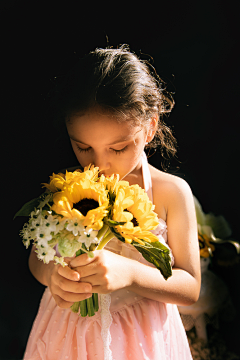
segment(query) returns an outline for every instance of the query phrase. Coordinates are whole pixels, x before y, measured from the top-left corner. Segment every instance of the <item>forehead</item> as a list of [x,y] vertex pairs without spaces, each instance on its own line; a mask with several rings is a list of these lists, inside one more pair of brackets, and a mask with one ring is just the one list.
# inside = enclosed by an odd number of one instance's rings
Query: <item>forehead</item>
[[111,144],[130,140],[131,138],[140,133],[143,127],[138,121],[137,123],[132,119],[121,119],[113,115],[102,111],[96,110],[89,110],[84,113],[80,113],[76,114],[69,119],[66,124],[69,135],[73,140],[85,143],[87,141],[95,141],[107,143]]

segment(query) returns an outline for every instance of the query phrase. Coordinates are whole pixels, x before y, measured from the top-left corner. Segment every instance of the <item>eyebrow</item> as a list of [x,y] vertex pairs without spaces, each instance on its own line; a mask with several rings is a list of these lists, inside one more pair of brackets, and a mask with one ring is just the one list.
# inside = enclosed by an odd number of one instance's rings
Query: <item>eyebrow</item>
[[[130,135],[126,136],[128,137],[121,137],[115,140],[113,143],[107,145],[110,146],[118,144],[129,141],[130,139]],[[78,142],[84,145],[89,146],[89,145],[79,140],[78,140],[72,136],[69,135],[69,136],[73,141]],[[139,132],[143,129],[141,129],[137,131],[133,136],[134,136]]]

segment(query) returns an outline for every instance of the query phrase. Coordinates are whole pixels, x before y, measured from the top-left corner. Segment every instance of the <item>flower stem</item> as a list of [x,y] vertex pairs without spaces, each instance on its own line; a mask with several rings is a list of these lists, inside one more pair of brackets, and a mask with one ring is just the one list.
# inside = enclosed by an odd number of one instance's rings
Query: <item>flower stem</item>
[[105,233],[108,228],[108,225],[104,224],[103,226],[98,232],[97,238],[100,239],[101,239],[101,238]]
[[93,298],[93,294],[92,297],[91,297],[86,300],[87,304],[87,314],[89,317],[95,315],[94,307]]
[[114,238],[115,235],[112,233],[110,229],[109,229],[104,237],[96,248],[96,250],[100,250],[103,249],[106,244],[113,238]]
[[86,300],[82,300],[81,302],[80,300],[80,314],[82,317],[86,317],[87,315],[87,302]]
[[71,310],[75,313],[78,313],[79,312],[80,302],[76,302],[71,306]]
[[97,293],[93,293],[93,297],[92,295],[93,302],[94,310],[96,313],[99,309],[98,298],[98,294]]

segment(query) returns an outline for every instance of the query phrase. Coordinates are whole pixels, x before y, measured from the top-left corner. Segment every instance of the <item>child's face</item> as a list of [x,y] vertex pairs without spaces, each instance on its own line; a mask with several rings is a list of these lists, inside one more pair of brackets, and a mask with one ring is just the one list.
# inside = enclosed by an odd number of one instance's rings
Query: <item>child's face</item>
[[141,166],[141,157],[146,141],[147,135],[145,127],[139,125],[133,125],[131,121],[118,122],[110,115],[104,113],[96,110],[90,110],[81,115],[74,115],[67,124],[67,129],[72,145],[75,154],[79,162],[83,167],[92,164],[99,167],[100,171],[107,176],[116,173],[120,175],[121,180],[127,175],[135,170],[138,170]]

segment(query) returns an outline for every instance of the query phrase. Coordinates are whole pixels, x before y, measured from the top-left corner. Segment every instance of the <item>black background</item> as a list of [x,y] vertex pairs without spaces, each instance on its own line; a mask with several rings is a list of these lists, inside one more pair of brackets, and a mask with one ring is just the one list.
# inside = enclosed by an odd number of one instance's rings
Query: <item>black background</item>
[[[231,225],[233,232],[232,237],[239,241],[239,124],[239,1],[189,1],[163,2],[131,4],[119,3],[84,4],[80,2],[59,2],[1,1],[1,82],[3,89],[1,112],[1,183],[2,206],[1,213],[2,236],[1,297],[0,359],[21,359],[44,287],[37,283],[28,270],[27,260],[30,252],[24,248],[18,236],[25,219],[19,218],[12,221],[13,216],[25,202],[39,195],[42,190],[40,184],[45,181],[52,172],[77,163],[67,142],[58,140],[47,107],[46,95],[53,86],[53,77],[62,75],[81,56],[97,47],[116,46],[127,42],[132,50],[145,59],[153,58],[153,63],[158,73],[167,84],[168,91],[172,92],[176,103],[171,115],[166,121],[171,126],[178,141],[178,161],[173,162],[171,171],[184,178],[190,185],[194,194],[202,204],[204,211],[223,215]],[[231,264],[218,271],[229,287],[234,302],[239,304],[239,265]],[[238,328],[228,341],[230,347],[237,350],[236,335]],[[157,167],[160,163],[160,155],[156,154],[149,160]]]

